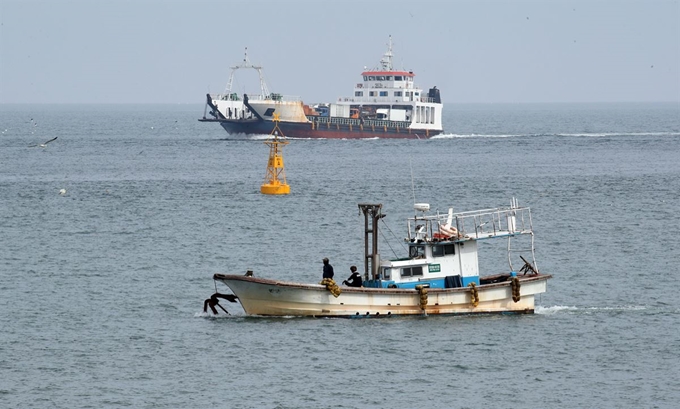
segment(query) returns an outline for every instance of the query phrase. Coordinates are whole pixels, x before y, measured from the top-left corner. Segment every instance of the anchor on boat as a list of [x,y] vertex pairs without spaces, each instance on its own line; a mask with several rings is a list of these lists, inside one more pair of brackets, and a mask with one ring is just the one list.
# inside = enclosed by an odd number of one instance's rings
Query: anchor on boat
[[238,298],[236,295],[230,294],[224,294],[216,292],[209,298],[204,301],[204,306],[203,310],[206,314],[208,306],[212,310],[213,314],[217,315],[218,313],[217,309],[214,307],[218,306],[229,316],[229,312],[219,304],[219,298],[225,299],[235,304]]

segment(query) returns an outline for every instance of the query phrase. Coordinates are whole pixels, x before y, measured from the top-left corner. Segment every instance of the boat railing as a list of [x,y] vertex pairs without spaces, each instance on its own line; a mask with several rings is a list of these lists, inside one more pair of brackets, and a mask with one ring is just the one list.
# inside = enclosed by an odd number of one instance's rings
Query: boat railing
[[341,103],[345,102],[358,104],[371,103],[405,103],[417,101],[417,102],[432,103],[437,103],[433,98],[427,96],[413,97],[414,98],[405,96],[401,97],[393,97],[342,97],[338,98],[338,102]]
[[[477,210],[452,214],[451,226],[448,226],[448,214],[442,214],[410,218],[408,220],[408,229],[409,235],[408,240],[426,240],[442,236],[441,231],[451,231],[451,227],[455,228],[458,233],[457,239],[478,239],[519,234],[533,234],[530,207],[524,207],[510,208],[498,208]],[[414,230],[411,229],[413,223]]]
[[403,129],[407,128],[412,124],[408,121],[397,121],[383,120],[363,119],[335,117],[308,116],[308,119],[316,124],[316,126],[345,125],[350,125],[358,127],[363,126],[364,129],[371,129],[375,128],[380,129],[385,128],[398,128]]
[[[274,93],[268,95],[264,95],[257,93],[259,94],[247,94],[249,101],[263,101],[267,100],[280,101],[294,101],[292,102],[302,101],[302,98],[299,96],[293,96],[285,95]],[[211,98],[214,100],[235,101],[243,101],[243,96],[236,93],[231,93],[227,94],[211,94]]]

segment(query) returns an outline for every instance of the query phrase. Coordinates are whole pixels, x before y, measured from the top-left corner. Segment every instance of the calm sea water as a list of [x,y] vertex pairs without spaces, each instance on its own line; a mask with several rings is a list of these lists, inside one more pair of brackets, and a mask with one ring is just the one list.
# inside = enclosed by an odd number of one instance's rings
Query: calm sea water
[[[196,122],[204,110],[201,105],[0,106],[0,408],[213,408],[676,408],[680,399],[680,267],[680,107],[676,104],[593,104],[589,105],[447,105],[445,119],[446,135],[426,141],[350,140],[292,140],[284,152],[290,195],[281,197],[260,195],[268,151],[261,138],[231,139],[216,125]],[[533,210],[539,268],[554,275],[533,316],[391,318],[375,320],[245,318],[237,307],[224,302],[234,315],[213,317],[202,313],[202,302],[216,289],[211,274],[255,271],[256,276],[314,283],[321,278],[321,257],[329,257],[339,276],[349,275],[349,265],[362,263],[362,221],[356,203],[381,202],[387,215],[381,252],[385,258],[404,251],[399,240],[405,233],[404,218],[411,215],[414,198],[444,212],[451,206],[460,211],[508,204],[513,196]],[[488,270],[505,268],[490,257],[481,264]],[[58,136],[45,149],[27,146]]]

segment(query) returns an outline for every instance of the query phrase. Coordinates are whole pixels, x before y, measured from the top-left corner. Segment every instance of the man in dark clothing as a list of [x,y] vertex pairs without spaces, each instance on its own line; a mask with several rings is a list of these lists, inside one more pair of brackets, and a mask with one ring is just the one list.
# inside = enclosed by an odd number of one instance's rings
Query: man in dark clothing
[[333,267],[329,264],[329,259],[324,257],[323,262],[323,276],[321,276],[325,279],[326,278],[332,279],[334,275]]
[[343,284],[352,287],[362,287],[362,279],[360,275],[357,271],[357,267],[355,266],[351,266],[350,269],[352,273],[348,280],[343,281]]

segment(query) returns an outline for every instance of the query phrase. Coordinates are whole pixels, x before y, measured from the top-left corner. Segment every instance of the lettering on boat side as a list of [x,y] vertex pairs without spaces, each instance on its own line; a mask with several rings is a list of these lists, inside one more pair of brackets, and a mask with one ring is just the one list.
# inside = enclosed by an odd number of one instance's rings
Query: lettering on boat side
[[438,272],[442,271],[441,270],[440,264],[429,264],[428,267],[428,271],[431,273]]

